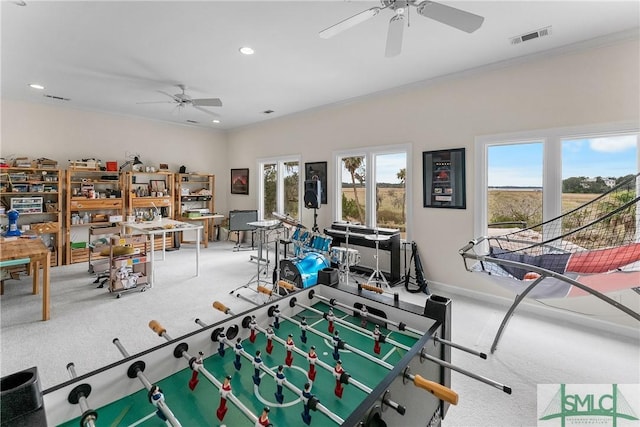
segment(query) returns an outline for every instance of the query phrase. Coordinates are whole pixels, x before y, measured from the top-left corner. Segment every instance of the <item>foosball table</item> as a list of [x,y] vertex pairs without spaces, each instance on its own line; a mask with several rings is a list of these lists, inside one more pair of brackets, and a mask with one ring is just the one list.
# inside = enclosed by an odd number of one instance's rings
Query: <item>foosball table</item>
[[[368,292],[315,285],[239,312],[218,302],[211,304],[228,315],[224,320],[209,325],[205,317],[197,319],[192,332],[176,338],[156,319],[148,324],[160,341],[157,346],[133,355],[127,354],[126,345],[116,338],[112,341],[124,358],[120,361],[80,376],[73,373],[70,380],[40,392],[31,383],[34,376],[17,373],[3,384],[3,399],[14,399],[10,393],[16,393],[28,403],[41,404],[39,408],[16,408],[8,415],[3,407],[3,424],[12,416],[12,425],[89,426],[292,426],[296,425],[377,427],[382,426],[439,426],[451,404],[457,404],[458,396],[451,388],[451,347],[474,352],[451,342],[451,300],[433,295],[420,307]],[[509,387],[455,368],[509,393]],[[24,417],[38,417],[44,421],[33,422]]]

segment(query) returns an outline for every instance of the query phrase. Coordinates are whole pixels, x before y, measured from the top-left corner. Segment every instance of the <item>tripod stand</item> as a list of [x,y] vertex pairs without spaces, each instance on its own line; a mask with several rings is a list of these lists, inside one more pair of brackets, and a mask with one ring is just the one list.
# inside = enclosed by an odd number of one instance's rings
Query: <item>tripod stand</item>
[[376,267],[367,281],[370,285],[375,283],[377,287],[383,287],[390,288],[387,279],[379,268],[379,242],[389,240],[391,236],[385,235],[379,235],[377,228],[375,234],[371,235],[366,235],[365,239],[374,241],[375,243],[376,254],[375,255],[376,263]]

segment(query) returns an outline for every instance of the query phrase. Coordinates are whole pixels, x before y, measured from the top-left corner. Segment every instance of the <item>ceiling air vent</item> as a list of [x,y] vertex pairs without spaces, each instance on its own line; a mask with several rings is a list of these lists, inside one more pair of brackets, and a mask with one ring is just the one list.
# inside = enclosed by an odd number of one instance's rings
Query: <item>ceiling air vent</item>
[[514,37],[510,38],[510,44],[515,45],[541,37],[551,35],[553,27],[549,26],[544,28],[531,32]]
[[270,114],[274,113],[274,110],[269,110],[271,109],[263,111],[263,114]]
[[185,121],[188,123],[195,124],[197,124],[200,122],[192,120],[189,119]]
[[43,96],[48,98],[60,101],[71,101],[69,100],[71,99],[58,96],[46,94],[43,95]]

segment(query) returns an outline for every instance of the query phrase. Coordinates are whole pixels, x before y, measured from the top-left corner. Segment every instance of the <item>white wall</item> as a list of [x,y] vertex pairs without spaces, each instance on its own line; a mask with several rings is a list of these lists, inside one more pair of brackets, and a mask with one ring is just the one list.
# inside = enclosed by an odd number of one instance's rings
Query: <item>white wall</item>
[[4,157],[14,156],[45,157],[57,160],[60,168],[66,168],[69,160],[78,160],[84,158],[97,158],[103,161],[117,161],[120,166],[127,160],[126,152],[141,154],[140,158],[146,165],[158,167],[160,163],[167,163],[171,171],[177,172],[181,165],[186,165],[187,171],[216,174],[216,211],[227,212],[227,196],[229,185],[226,136],[223,132],[110,114],[106,114],[50,105],[36,104],[2,99],[0,151]]
[[[474,168],[474,137],[481,135],[549,128],[624,121],[639,121],[640,67],[638,39],[595,48],[550,56],[535,60],[466,74],[346,104],[272,121],[231,132],[229,136],[229,154],[232,167],[252,167],[251,189],[256,188],[255,163],[241,153],[253,152],[256,157],[301,154],[304,161],[328,161],[330,179],[334,166],[331,151],[363,146],[387,145],[411,142],[413,146],[413,239],[417,242],[428,280],[513,297],[485,279],[465,271],[458,249],[473,238]],[[467,210],[431,209],[422,207],[422,151],[457,147],[465,147],[467,151]],[[601,313],[605,319],[635,326],[631,318],[592,298],[578,298],[571,301],[553,301],[554,305],[569,305],[576,310]],[[640,310],[640,299],[630,290],[614,297]],[[321,229],[332,222],[332,205],[320,208],[318,221]],[[233,198],[230,204],[242,203],[242,208],[254,207],[254,198],[241,200]],[[304,212],[303,223],[312,224],[312,215]],[[513,159],[517,163],[527,159]]]
[[[637,39],[480,70],[339,105],[270,121],[233,131],[228,134],[125,117],[2,100],[2,153],[49,157],[62,161],[91,156],[123,162],[125,151],[139,152],[147,163],[168,162],[172,170],[184,163],[191,170],[216,173],[216,207],[218,211],[256,208],[256,158],[300,154],[303,162],[329,161],[329,188],[334,188],[332,151],[350,148],[412,143],[413,193],[413,239],[417,242],[428,280],[503,296],[514,297],[481,277],[465,271],[457,250],[473,237],[474,171],[474,140],[475,136],[538,129],[627,121],[640,122],[640,45]],[[467,210],[431,209],[422,207],[422,151],[457,147],[467,148]],[[550,302],[557,305],[588,313],[597,313],[602,319],[637,326],[629,317],[590,297]],[[229,195],[229,168],[250,168],[250,196]],[[631,291],[610,295],[640,311],[640,298]],[[321,229],[332,222],[332,204],[319,209],[318,223]],[[312,213],[303,209],[303,222],[308,225],[313,222]]]

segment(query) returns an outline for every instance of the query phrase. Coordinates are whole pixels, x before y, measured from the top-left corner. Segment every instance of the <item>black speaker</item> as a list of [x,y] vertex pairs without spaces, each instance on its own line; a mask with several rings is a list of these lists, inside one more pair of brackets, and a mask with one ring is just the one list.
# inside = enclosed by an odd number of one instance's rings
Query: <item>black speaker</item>
[[305,180],[304,183],[305,190],[304,193],[304,202],[306,208],[311,208],[315,209],[320,208],[321,200],[321,194],[322,190],[321,185],[321,181],[316,179],[317,180]]

